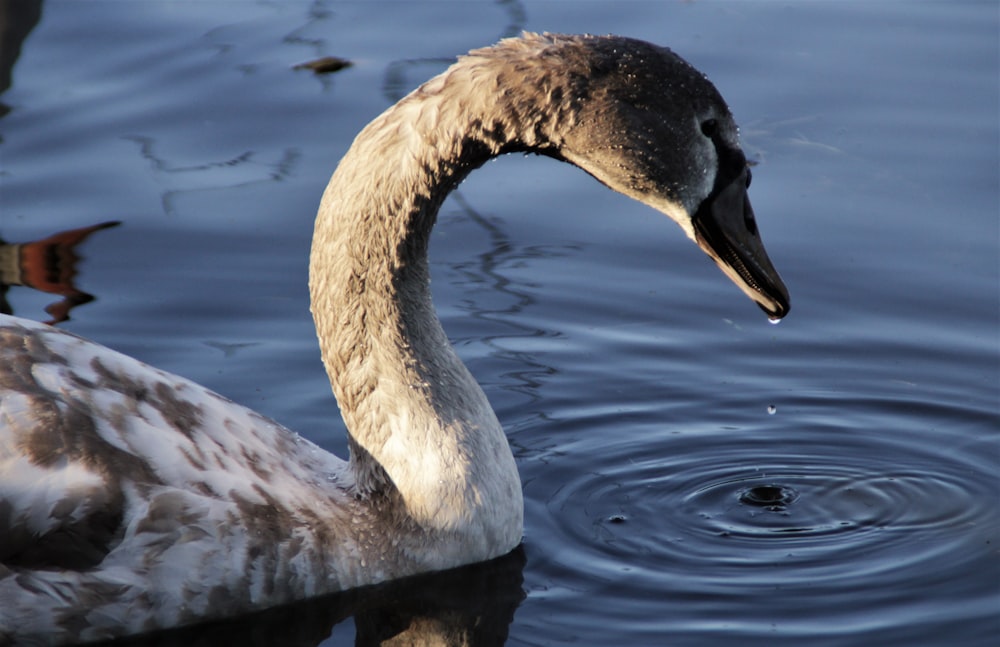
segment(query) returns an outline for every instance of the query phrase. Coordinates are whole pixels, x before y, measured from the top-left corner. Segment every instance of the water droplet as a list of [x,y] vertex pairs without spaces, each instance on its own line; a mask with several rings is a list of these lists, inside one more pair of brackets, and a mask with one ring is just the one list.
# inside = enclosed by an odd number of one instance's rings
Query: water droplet
[[776,325],[781,322],[781,318],[779,317],[768,317],[769,324]]
[[777,409],[775,405],[768,405],[767,409],[767,413],[770,415],[774,415],[776,413]]

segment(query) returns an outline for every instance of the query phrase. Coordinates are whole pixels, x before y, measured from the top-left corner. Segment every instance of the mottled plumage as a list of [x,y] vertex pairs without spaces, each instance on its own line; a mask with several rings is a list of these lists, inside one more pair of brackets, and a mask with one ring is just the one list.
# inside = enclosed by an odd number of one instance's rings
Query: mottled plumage
[[787,313],[787,293],[763,250],[746,196],[748,173],[731,114],[707,79],[667,49],[619,37],[527,35],[470,54],[381,115],[360,134],[332,177],[317,215],[310,270],[312,304],[322,355],[350,435],[351,459],[345,462],[256,413],[189,382],[57,329],[8,317],[0,317],[0,642],[49,643],[108,638],[232,615],[315,595],[482,560],[510,552],[521,539],[523,507],[517,469],[501,427],[484,394],[449,344],[430,300],[426,244],[438,209],[452,187],[493,156],[515,151],[539,153],[576,164],[610,187],[667,213],[772,317]]
[[373,505],[360,505],[350,493],[352,477],[344,462],[275,423],[197,385],[48,326],[5,317],[0,322],[0,626],[0,642],[12,635],[60,629],[84,639],[172,626],[209,617],[228,615],[399,575],[394,566],[381,573],[375,564],[361,565],[365,557],[390,551],[384,528],[402,526],[391,495]]

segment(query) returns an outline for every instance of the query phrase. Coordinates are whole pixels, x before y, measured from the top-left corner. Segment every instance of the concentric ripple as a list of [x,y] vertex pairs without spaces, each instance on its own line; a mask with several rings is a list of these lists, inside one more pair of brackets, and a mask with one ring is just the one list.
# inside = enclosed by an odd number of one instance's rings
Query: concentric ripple
[[703,484],[682,498],[681,509],[696,515],[699,520],[696,529],[723,537],[739,537],[762,540],[799,541],[822,536],[874,530],[916,530],[972,523],[985,499],[976,500],[952,475],[894,471],[892,466],[876,460],[869,463],[856,459],[853,466],[838,465],[807,456],[790,457],[791,464],[767,466],[765,475],[742,473],[738,467],[729,470],[721,469],[714,473],[717,479]]
[[664,453],[595,472],[577,475],[548,504],[566,524],[562,531],[578,535],[572,543],[587,544],[601,537],[617,550],[660,551],[716,561],[733,557],[734,542],[739,546],[738,559],[746,560],[763,551],[813,551],[812,558],[836,559],[840,554],[885,553],[907,545],[906,559],[912,563],[938,559],[943,541],[958,540],[956,529],[974,527],[985,518],[995,517],[987,474],[971,480],[969,466],[940,457],[923,456],[916,450],[889,446],[880,440],[855,436],[831,445],[821,440],[800,440],[792,447],[779,448],[768,441],[749,438],[720,447],[709,438],[677,438],[663,444]]
[[[585,448],[601,455],[603,468],[580,474],[552,465],[567,480],[545,504],[545,518],[529,508],[529,525],[548,526],[561,551],[548,557],[561,566],[561,578],[576,571],[582,591],[589,582],[627,581],[630,588],[658,599],[682,600],[689,611],[710,619],[719,607],[755,623],[762,610],[793,623],[803,616],[805,599],[826,599],[839,601],[824,612],[825,622],[838,626],[862,622],[872,608],[881,608],[886,625],[919,615],[920,599],[932,593],[940,599],[940,583],[946,582],[950,595],[937,602],[949,608],[935,611],[982,622],[993,612],[986,608],[997,573],[997,534],[1000,524],[990,452],[967,448],[946,452],[899,441],[906,435],[866,433],[830,426],[791,431],[786,429],[736,433],[731,430],[661,433],[658,438]],[[638,605],[634,614],[653,612]],[[690,601],[703,599],[703,609]]]

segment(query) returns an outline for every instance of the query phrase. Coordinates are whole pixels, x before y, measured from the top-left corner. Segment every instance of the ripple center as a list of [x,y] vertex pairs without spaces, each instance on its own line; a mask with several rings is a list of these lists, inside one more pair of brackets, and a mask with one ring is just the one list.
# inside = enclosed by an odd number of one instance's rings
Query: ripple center
[[763,484],[743,489],[739,494],[739,501],[743,504],[766,509],[772,511],[783,511],[798,498],[798,492],[791,487],[775,484]]

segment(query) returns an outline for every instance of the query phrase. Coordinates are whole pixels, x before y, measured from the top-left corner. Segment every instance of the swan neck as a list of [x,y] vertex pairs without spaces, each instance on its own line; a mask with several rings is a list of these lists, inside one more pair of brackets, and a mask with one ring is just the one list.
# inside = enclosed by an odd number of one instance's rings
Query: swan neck
[[470,172],[498,153],[527,148],[515,129],[494,123],[485,109],[497,103],[483,100],[475,104],[454,101],[455,88],[446,73],[419,89],[373,122],[359,135],[331,179],[319,208],[310,263],[310,293],[322,356],[349,433],[351,460],[359,495],[387,492],[400,495],[408,515],[423,528],[457,532],[474,524],[477,543],[491,545],[491,557],[510,550],[520,539],[522,507],[519,478],[507,441],[485,395],[454,352],[435,313],[430,294],[427,252],[428,239],[439,209],[449,192]]

